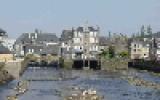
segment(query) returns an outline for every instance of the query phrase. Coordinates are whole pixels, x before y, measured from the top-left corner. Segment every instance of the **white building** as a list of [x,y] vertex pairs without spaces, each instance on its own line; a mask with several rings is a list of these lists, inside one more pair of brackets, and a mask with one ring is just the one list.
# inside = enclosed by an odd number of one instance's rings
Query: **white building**
[[149,59],[150,55],[150,44],[146,42],[142,41],[133,41],[131,44],[131,59],[147,59],[145,60]]
[[99,27],[93,28],[95,27],[90,27],[86,26],[88,27],[78,27],[78,28],[73,30],[73,36],[72,51],[72,59],[78,59],[76,58],[80,59],[78,58],[83,59],[96,59],[97,55],[99,51]]
[[1,43],[6,47],[11,51],[14,51],[14,44],[16,40],[14,39],[7,38]]
[[1,44],[7,48],[12,52],[14,51],[13,44],[14,46],[15,40],[16,39],[12,39],[8,38],[8,36],[6,32],[4,30],[0,29],[0,40]]

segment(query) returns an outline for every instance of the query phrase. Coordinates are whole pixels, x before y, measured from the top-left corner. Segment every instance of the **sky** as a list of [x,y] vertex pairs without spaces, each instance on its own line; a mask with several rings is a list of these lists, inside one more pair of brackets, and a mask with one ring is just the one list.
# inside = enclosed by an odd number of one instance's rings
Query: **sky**
[[0,13],[1,11],[0,18],[0,28],[6,30],[9,36],[9,37],[16,38],[23,33],[28,32],[34,32],[35,28],[42,30],[42,32],[46,32],[55,33],[58,35],[60,35],[63,29],[69,29],[72,27],[76,27],[84,25],[87,21],[89,25],[97,26],[96,25],[100,27],[102,36],[103,35],[107,35],[109,31],[114,32],[129,34],[133,33],[138,32],[141,26],[144,25],[151,25],[153,29],[154,32],[159,31],[160,31],[160,0],[0,0]]

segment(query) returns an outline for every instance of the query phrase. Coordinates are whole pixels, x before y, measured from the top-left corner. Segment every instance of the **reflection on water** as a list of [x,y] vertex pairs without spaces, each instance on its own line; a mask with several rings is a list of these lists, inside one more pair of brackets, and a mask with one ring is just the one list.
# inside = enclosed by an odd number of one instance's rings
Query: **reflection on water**
[[[109,73],[101,71],[93,72],[95,71],[77,71],[73,70],[73,71],[62,70],[58,70],[51,68],[28,68],[25,72],[23,76],[22,75],[21,80],[30,80],[29,83],[29,91],[27,92],[23,95],[19,97],[19,100],[63,100],[63,97],[69,94],[70,88],[74,86],[79,87],[86,89],[89,88],[97,90],[99,94],[104,96],[104,100],[160,100],[160,90],[158,90],[150,88],[141,87],[130,85],[127,81],[122,79],[121,76],[124,76],[119,73]],[[142,78],[146,80],[152,81],[158,83],[160,83],[160,77],[149,74],[151,73],[145,72],[138,72],[134,70],[131,70],[127,75],[137,76]],[[17,81],[15,80],[7,85],[1,86],[0,87],[0,100],[5,100],[5,96],[9,95],[10,94],[14,94],[13,88],[14,88],[17,83]]]

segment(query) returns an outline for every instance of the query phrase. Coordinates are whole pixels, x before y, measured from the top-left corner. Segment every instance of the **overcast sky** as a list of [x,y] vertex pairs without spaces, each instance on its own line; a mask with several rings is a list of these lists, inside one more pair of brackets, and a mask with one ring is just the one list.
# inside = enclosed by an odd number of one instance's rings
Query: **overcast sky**
[[119,32],[128,34],[133,33],[138,31],[142,24],[143,25],[151,25],[154,31],[160,31],[160,0],[0,0],[0,5],[1,3],[0,10],[1,14],[0,15],[0,28],[1,28],[7,31],[10,37],[18,37],[21,33],[28,32],[33,32],[35,28],[41,29],[44,32],[53,32],[59,34],[61,33],[62,29],[67,29],[73,26],[74,27],[78,27],[76,26],[83,25],[87,20],[90,25],[99,25],[101,29],[101,33],[104,35],[108,35],[108,31],[115,32]]

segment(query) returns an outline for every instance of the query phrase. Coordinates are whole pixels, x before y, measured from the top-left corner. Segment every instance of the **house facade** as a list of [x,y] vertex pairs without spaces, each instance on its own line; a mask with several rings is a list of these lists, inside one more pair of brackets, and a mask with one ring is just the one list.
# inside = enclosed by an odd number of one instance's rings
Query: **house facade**
[[99,52],[99,36],[100,32],[99,27],[96,27],[96,28],[92,26],[90,27],[91,26],[86,26],[84,27],[72,28],[72,30],[68,31],[63,31],[61,37],[61,41],[62,55],[65,55],[65,57],[67,56],[68,58],[75,59],[96,59],[97,55]]
[[15,42],[15,39],[12,39],[8,38],[8,36],[6,32],[7,31],[5,31],[1,29],[0,30],[0,43],[7,48],[12,52],[14,52],[14,50],[13,46]]
[[[58,50],[59,40],[57,36],[55,34],[51,33],[43,33],[35,31],[34,33],[25,33],[20,36],[16,41],[14,46],[15,52],[15,56],[19,57],[23,57],[28,54],[36,54],[40,55],[41,54],[45,54],[43,53],[47,54],[51,53],[52,54],[51,52],[46,52],[46,48],[48,48],[48,51],[53,51],[53,53],[54,55],[56,50],[56,52],[57,56],[59,51]],[[49,50],[52,49],[54,50]],[[54,47],[56,48],[53,48]]]
[[146,42],[140,41],[133,41],[131,44],[131,59],[145,59],[145,60],[149,59],[150,55],[150,44]]

